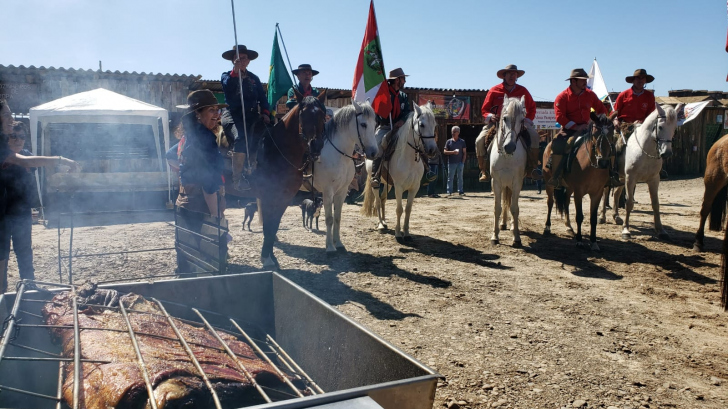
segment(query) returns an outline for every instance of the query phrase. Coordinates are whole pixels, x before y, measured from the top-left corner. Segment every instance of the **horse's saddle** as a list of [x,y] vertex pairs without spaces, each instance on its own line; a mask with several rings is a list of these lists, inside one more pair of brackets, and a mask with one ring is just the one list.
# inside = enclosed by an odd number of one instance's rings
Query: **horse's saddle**
[[582,134],[584,135],[577,136],[575,140],[573,141],[571,149],[569,151],[566,162],[566,166],[563,173],[570,173],[572,167],[575,160],[580,147],[585,143],[589,136],[590,135]]
[[383,153],[383,158],[384,162],[388,162],[391,158],[395,150],[399,134],[396,130],[390,130],[389,133],[384,136],[383,139],[389,139],[388,145],[386,149]]

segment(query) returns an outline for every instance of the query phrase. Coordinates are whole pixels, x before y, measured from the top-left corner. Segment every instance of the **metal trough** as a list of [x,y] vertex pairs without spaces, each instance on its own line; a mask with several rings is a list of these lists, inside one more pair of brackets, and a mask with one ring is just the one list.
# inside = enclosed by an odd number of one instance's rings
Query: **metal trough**
[[[295,373],[311,378],[308,383],[315,395],[282,400],[255,406],[259,408],[311,408],[323,405],[327,408],[369,408],[378,405],[386,409],[432,409],[437,381],[441,376],[398,349],[289,280],[274,272],[255,273],[159,281],[152,281],[102,286],[122,292],[131,292],[159,300],[171,316],[202,323],[200,310],[215,327],[230,326],[231,318],[258,340],[264,340],[260,347],[277,351],[276,356]],[[18,292],[0,295],[0,314],[5,317],[0,345],[0,408],[52,408],[69,407],[58,399],[61,360],[47,353],[60,354],[60,347],[52,342],[48,329],[37,326],[43,323],[40,309],[59,289],[48,291],[26,290],[22,285]]]

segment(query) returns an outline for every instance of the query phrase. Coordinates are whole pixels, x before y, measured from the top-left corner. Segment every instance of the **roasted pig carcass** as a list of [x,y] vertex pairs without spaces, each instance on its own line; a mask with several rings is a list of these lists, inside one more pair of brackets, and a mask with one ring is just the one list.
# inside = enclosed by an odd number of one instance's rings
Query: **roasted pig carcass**
[[[152,408],[138,358],[128,331],[127,322],[118,308],[110,308],[122,303],[127,310],[133,310],[128,315],[154,390],[154,398],[159,409],[182,408],[214,408],[212,394],[176,335],[168,320],[157,304],[134,294],[119,295],[116,291],[90,288],[77,293],[81,359],[99,361],[81,363],[80,408]],[[225,349],[209,330],[173,319],[213,387],[223,407],[240,407],[264,402],[235,360],[226,353]],[[71,292],[61,292],[43,307],[43,314],[48,325],[68,326],[72,328],[52,328],[53,337],[61,343],[63,357],[74,357],[74,313]],[[271,365],[257,357],[251,347],[230,334],[218,331],[218,335],[224,340],[245,368],[260,385],[282,390],[283,381]],[[70,363],[65,366],[62,390],[65,401],[71,406],[73,400],[74,364]]]

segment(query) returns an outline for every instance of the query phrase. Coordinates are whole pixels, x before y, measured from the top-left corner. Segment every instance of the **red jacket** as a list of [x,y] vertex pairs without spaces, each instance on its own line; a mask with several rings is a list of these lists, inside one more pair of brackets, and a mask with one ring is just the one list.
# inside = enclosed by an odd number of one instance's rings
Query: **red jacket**
[[533,121],[536,113],[536,105],[528,90],[523,86],[516,84],[513,90],[509,93],[506,89],[505,85],[502,83],[491,88],[487,94],[481,109],[484,118],[487,118],[489,114],[493,114],[496,116],[500,116],[504,97],[515,98],[525,97],[526,118],[527,118]]
[[618,112],[618,117],[621,121],[632,123],[637,121],[644,122],[645,118],[653,111],[655,110],[655,98],[652,92],[645,90],[639,95],[635,94],[632,88],[630,88],[620,93],[616,100],[614,107]]
[[595,93],[588,89],[586,89],[578,95],[573,93],[570,86],[557,96],[554,105],[555,113],[557,122],[565,129],[570,129],[572,126],[586,124],[590,119],[591,108],[593,108],[597,114],[607,114],[605,106]]

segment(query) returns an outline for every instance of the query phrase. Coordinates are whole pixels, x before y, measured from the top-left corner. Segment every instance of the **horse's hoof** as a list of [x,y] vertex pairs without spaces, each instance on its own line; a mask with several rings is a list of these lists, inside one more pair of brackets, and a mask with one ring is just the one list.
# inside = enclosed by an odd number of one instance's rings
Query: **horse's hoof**
[[500,226],[500,230],[503,231],[509,230],[507,228],[507,225],[505,224],[501,224]]
[[632,238],[631,233],[622,233],[622,236],[621,234],[622,239],[623,239],[627,240]]
[[618,225],[623,225],[624,223],[624,221],[619,217],[615,217],[614,220],[615,224]]
[[665,232],[662,232],[658,234],[658,239],[663,240],[670,240],[671,238],[669,234]]
[[606,217],[601,217],[603,218],[599,218],[598,223],[601,224],[606,224]]
[[491,239],[490,241],[492,245],[497,245],[499,244],[499,240],[497,239]]
[[522,248],[522,241],[520,240],[514,240],[512,247],[517,248]]
[[602,251],[596,242],[592,242],[594,243],[591,243],[591,247],[590,247],[592,251],[598,251],[596,252]]
[[404,237],[400,236],[395,236],[396,241],[401,244],[403,244],[405,242]]
[[279,265],[277,261],[274,256],[268,256],[270,257],[263,258],[263,268],[266,269],[278,270],[279,269]]
[[700,252],[704,252],[703,245],[696,242],[693,246],[693,251]]
[[336,255],[338,254],[336,250],[332,250],[326,249],[326,255],[327,257],[331,257]]
[[574,236],[575,234],[574,230],[571,228],[567,228],[567,234],[572,235],[570,236]]
[[550,235],[551,233],[551,231],[549,227],[546,227],[543,232],[543,235],[546,236]]
[[387,232],[387,228],[382,226],[379,226],[377,229],[378,232],[381,233],[385,233]]

